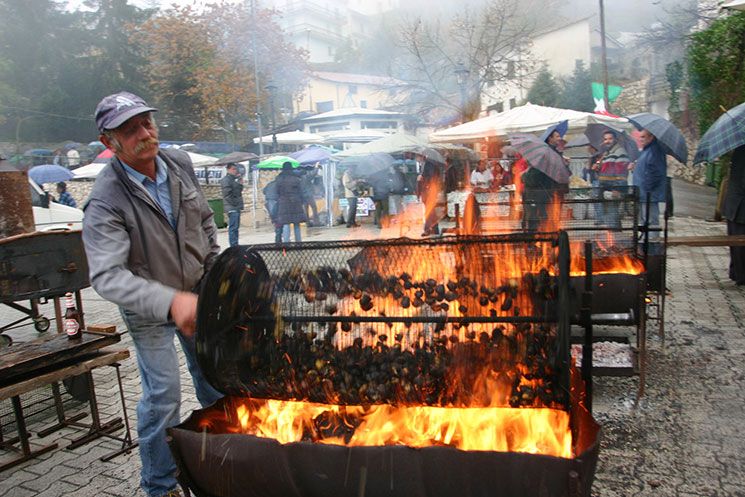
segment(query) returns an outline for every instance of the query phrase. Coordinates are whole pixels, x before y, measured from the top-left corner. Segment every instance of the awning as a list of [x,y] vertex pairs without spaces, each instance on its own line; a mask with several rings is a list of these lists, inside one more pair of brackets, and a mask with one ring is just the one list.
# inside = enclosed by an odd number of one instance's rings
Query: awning
[[616,128],[633,128],[625,118],[618,118],[574,110],[540,106],[529,103],[501,113],[489,116],[430,134],[429,138],[432,143],[442,142],[459,143],[479,141],[491,137],[504,137],[512,133],[527,133],[542,132],[549,126],[564,120],[568,120],[569,132],[582,132],[588,123],[596,123],[609,124]]

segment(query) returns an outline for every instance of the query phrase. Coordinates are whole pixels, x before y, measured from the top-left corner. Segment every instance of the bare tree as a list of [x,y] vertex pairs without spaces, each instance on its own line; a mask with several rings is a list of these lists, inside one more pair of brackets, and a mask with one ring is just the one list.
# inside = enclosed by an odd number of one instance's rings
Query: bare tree
[[458,113],[467,120],[476,117],[480,110],[482,95],[501,83],[515,83],[521,75],[531,73],[535,66],[530,53],[530,42],[540,21],[537,15],[539,2],[514,0],[491,0],[476,9],[469,8],[445,21],[440,20],[426,21],[420,17],[405,20],[400,29],[399,45],[403,52],[395,76],[402,82],[397,89],[404,97],[401,107],[411,113],[424,116],[437,109],[448,109]]

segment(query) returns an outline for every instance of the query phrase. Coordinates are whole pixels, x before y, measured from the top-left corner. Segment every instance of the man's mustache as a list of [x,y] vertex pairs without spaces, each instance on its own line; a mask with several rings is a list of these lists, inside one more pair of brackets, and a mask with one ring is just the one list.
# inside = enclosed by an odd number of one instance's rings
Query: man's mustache
[[139,153],[148,148],[152,146],[156,146],[160,145],[158,140],[153,138],[149,138],[140,142],[135,148],[134,153]]

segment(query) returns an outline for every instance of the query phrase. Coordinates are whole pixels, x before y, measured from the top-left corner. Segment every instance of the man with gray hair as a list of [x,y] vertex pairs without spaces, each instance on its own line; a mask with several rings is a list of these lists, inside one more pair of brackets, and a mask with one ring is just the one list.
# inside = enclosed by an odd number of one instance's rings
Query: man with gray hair
[[197,287],[219,252],[213,215],[200,189],[189,156],[183,150],[159,150],[158,129],[152,116],[156,109],[148,106],[142,98],[127,92],[120,92],[103,98],[96,108],[95,119],[102,143],[114,152],[114,156],[98,176],[84,210],[83,235],[92,286],[104,298],[118,305],[134,345],[142,384],[142,395],[137,408],[137,426],[142,466],[141,486],[149,496],[178,496],[175,465],[166,442],[166,429],[180,422],[180,401],[179,361],[174,343],[174,335],[180,340],[199,401],[205,407],[221,397],[206,381],[196,361],[194,338],[197,307]]

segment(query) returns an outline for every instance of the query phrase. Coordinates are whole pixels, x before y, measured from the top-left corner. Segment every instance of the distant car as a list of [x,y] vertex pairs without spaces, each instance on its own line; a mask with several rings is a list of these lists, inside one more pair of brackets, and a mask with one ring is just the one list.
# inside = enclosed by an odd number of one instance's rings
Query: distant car
[[32,202],[33,213],[36,231],[69,230],[78,230],[82,229],[82,222],[84,214],[82,210],[50,201],[49,196],[42,188],[29,178]]

